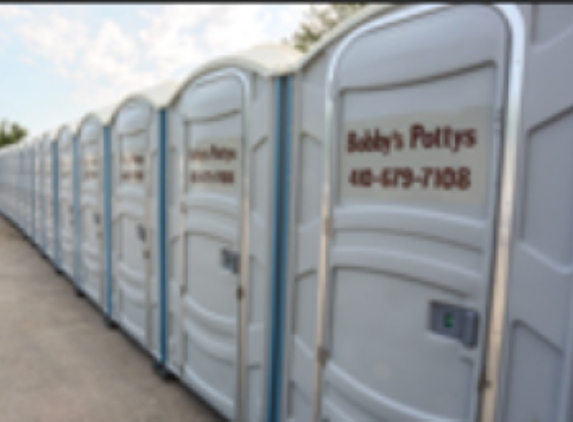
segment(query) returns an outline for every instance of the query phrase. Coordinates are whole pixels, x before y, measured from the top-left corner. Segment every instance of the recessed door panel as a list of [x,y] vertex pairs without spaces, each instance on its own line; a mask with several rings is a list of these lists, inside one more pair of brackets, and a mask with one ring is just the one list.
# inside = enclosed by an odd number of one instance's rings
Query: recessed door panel
[[507,35],[502,18],[489,8],[474,6],[442,11],[405,23],[364,34],[348,45],[335,68],[335,105],[333,161],[332,235],[328,248],[329,263],[326,296],[328,312],[324,314],[324,344],[328,354],[322,373],[322,415],[333,420],[345,416],[362,420],[473,420],[477,414],[478,395],[477,387],[481,370],[493,253],[500,156],[502,141],[498,117],[503,105]]

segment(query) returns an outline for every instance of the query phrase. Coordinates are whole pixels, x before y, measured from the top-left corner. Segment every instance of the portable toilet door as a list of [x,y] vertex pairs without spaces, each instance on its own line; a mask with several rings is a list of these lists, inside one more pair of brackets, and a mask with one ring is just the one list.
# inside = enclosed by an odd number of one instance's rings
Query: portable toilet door
[[260,46],[237,55],[207,63],[184,81],[169,110],[169,215],[174,218],[169,223],[170,324],[171,336],[169,357],[170,369],[223,415],[236,420],[260,420],[264,418],[268,369],[267,354],[271,300],[271,269],[275,212],[276,164],[281,101],[279,94],[282,78],[299,58],[299,53],[285,46]]
[[16,144],[15,153],[17,161],[17,165],[16,169],[14,182],[15,184],[16,208],[16,212],[17,224],[19,230],[23,232],[23,216],[22,212],[23,210],[21,185],[22,177],[22,149],[20,144]]
[[40,213],[41,217],[40,222],[40,234],[39,243],[42,255],[47,258],[47,233],[48,227],[47,214],[48,210],[47,195],[46,170],[47,162],[47,134],[43,134],[40,138],[38,142],[39,153],[38,158],[40,162],[39,167],[39,178],[38,178],[40,197]]
[[60,263],[62,271],[66,274],[69,279],[74,280],[74,269],[76,253],[74,244],[75,240],[74,201],[73,144],[74,132],[67,124],[60,128],[56,136],[57,140],[58,162],[58,210],[60,254]]
[[508,109],[516,95],[516,55],[523,43],[522,20],[516,6],[467,5],[432,5],[376,6],[365,8],[322,40],[303,61],[295,79],[289,228],[284,325],[285,358],[277,392],[281,405],[275,420],[304,421],[345,420],[474,421],[479,417],[492,283],[499,232],[508,227],[498,226],[502,158],[513,159],[502,150],[512,143],[515,127]]
[[30,216],[30,241],[35,244],[36,230],[36,184],[35,186],[36,179],[35,175],[36,171],[35,150],[34,139],[30,138],[27,143],[28,152],[29,156],[29,178],[28,182],[29,186]]
[[10,147],[6,146],[3,152],[4,169],[4,183],[5,197],[4,201],[3,210],[5,217],[9,220],[11,220],[10,195],[11,186],[10,179],[11,166],[10,157]]
[[20,151],[22,163],[19,180],[21,200],[22,202],[22,229],[27,238],[30,236],[30,200],[28,194],[29,191],[28,182],[29,167],[28,169],[29,161],[27,139],[23,139],[20,143]]
[[32,243],[35,243],[36,233],[37,233],[36,226],[36,210],[37,206],[36,189],[36,158],[35,143],[35,139],[31,138],[28,143],[28,150],[30,161],[30,169],[29,184],[30,190],[29,194],[30,202],[30,233],[31,231],[30,239]]
[[35,162],[34,188],[35,202],[35,231],[34,242],[38,248],[41,248],[43,233],[43,221],[42,223],[43,215],[42,216],[43,208],[43,182],[42,184],[43,174],[42,143],[40,138],[36,137],[33,142]]
[[104,127],[109,123],[110,111],[91,113],[84,117],[78,127],[78,138],[77,145],[78,159],[76,163],[78,167],[76,174],[79,175],[79,190],[77,200],[79,215],[78,227],[80,247],[78,252],[79,274],[76,282],[79,288],[78,294],[85,293],[100,309],[104,309],[104,284],[103,199],[103,161]]
[[51,174],[52,208],[52,219],[53,234],[52,239],[53,259],[53,263],[57,272],[62,274],[61,263],[61,241],[60,214],[59,210],[60,206],[59,197],[59,157],[57,132],[54,132],[50,144],[51,164]]
[[6,152],[0,149],[0,194],[1,192],[0,201],[0,210],[3,216],[5,216],[5,207],[6,187],[5,189],[6,182],[5,173],[6,175],[5,166],[5,162],[4,157]]
[[[112,266],[105,269],[109,271],[108,290],[107,313],[109,319],[118,323],[126,333],[152,354],[155,358],[159,360],[159,300],[158,209],[159,203],[158,154],[160,142],[159,111],[173,95],[176,85],[169,82],[125,98],[114,111],[110,125],[110,155],[106,155],[106,164],[111,164],[111,177],[106,184],[106,202],[111,197],[110,210],[105,213],[111,216],[106,236],[111,242],[106,244]],[[110,178],[110,172],[106,170],[106,176]]]
[[54,240],[55,236],[54,229],[54,208],[53,185],[53,178],[54,174],[53,170],[52,147],[53,138],[51,134],[47,134],[44,139],[43,144],[44,174],[43,180],[44,198],[44,213],[45,235],[44,251],[49,259],[53,262],[55,257]]

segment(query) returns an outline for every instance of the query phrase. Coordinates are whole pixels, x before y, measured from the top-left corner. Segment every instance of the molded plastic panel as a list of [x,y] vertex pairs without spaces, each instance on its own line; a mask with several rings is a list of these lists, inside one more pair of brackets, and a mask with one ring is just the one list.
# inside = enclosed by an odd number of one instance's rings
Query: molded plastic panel
[[[500,155],[502,143],[499,120],[504,104],[508,33],[502,17],[491,8],[476,5],[450,8],[390,26],[369,31],[349,42],[335,69],[332,90],[334,97],[334,137],[324,140],[325,78],[335,44],[297,75],[298,119],[295,123],[297,151],[293,172],[299,176],[292,186],[297,215],[291,234],[293,240],[287,349],[285,419],[295,421],[310,420],[314,402],[313,374],[316,362],[316,313],[325,313],[326,358],[322,375],[321,418],[328,420],[367,420],[468,421],[477,419],[479,398],[476,387],[481,373],[493,257]],[[323,198],[322,165],[327,150],[332,154],[332,230],[328,243],[327,309],[317,311],[317,284],[319,243],[323,224],[316,197]],[[457,338],[432,331],[432,304],[436,302],[477,312],[478,336],[465,344]]]

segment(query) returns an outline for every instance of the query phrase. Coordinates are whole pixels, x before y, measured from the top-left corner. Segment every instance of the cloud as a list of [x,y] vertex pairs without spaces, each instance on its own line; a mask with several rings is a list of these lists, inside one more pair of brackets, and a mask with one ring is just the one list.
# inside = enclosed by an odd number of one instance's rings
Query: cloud
[[88,42],[88,28],[83,22],[74,20],[58,12],[53,12],[46,15],[38,13],[29,16],[21,23],[17,26],[16,31],[22,38],[24,44],[32,53],[50,60],[57,67],[65,66],[74,64],[81,50],[85,47]]
[[19,19],[15,30],[24,43],[26,56],[41,57],[53,65],[51,70],[74,85],[73,101],[86,112],[118,101],[125,95],[158,83],[169,78],[179,78],[207,60],[246,48],[258,43],[279,42],[294,31],[298,23],[309,6],[301,4],[287,4],[277,5],[260,3],[243,5],[215,4],[179,4],[160,6],[130,6],[131,10],[125,13],[125,20],[115,14],[101,19],[90,25],[89,16],[94,6],[71,9],[64,7],[46,7],[40,12],[39,6],[35,6],[28,11],[16,6],[0,6],[0,18]]
[[21,7],[20,6],[12,5],[0,4],[0,20],[11,20],[23,17],[29,16],[29,12]]

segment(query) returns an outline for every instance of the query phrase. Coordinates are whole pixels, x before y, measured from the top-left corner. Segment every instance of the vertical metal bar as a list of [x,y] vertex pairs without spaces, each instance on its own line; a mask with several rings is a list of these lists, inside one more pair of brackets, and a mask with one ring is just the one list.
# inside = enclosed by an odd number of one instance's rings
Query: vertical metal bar
[[[151,178],[152,158],[151,139],[148,132],[146,138],[147,138],[145,158],[145,176],[144,180],[146,196],[145,201],[145,218],[144,216],[146,234],[145,239],[145,320],[146,326],[145,343],[151,353],[153,353],[152,330],[152,314],[151,291],[152,268],[151,265],[152,260],[151,249],[151,219],[150,221],[151,205],[152,183],[154,182]],[[158,158],[155,155],[155,160]]]
[[167,185],[166,181],[167,163],[167,109],[164,108],[159,111],[159,136],[157,172],[158,181],[158,200],[157,204],[158,210],[158,245],[159,265],[158,269],[159,277],[159,296],[160,302],[159,306],[160,326],[160,362],[165,368],[168,358],[168,319],[169,313],[167,267],[167,216],[166,212],[167,204]]
[[514,218],[518,142],[521,134],[522,94],[526,40],[525,25],[522,15],[517,5],[495,4],[496,8],[504,17],[509,27],[511,36],[507,94],[504,121],[505,132],[502,170],[501,191],[499,202],[495,262],[493,284],[491,288],[491,300],[485,364],[486,386],[482,396],[481,407],[481,422],[487,422],[494,421],[499,408],[497,403],[499,391],[501,359],[502,355],[503,333],[506,316],[507,304],[507,291],[510,273],[511,246]]

